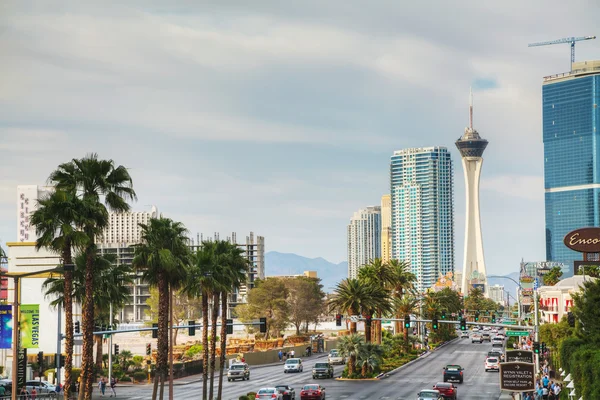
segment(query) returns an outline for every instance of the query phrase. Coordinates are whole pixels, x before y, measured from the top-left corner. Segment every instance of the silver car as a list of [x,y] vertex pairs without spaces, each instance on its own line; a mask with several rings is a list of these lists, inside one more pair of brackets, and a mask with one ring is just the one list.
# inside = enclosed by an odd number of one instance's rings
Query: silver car
[[256,395],[255,399],[268,399],[273,400],[271,399],[281,400],[283,399],[282,394],[274,387],[266,387],[268,388],[263,388],[259,389]]
[[328,359],[329,363],[333,365],[338,364],[345,364],[345,358],[340,355],[336,349],[332,349],[329,354]]
[[31,394],[34,387],[38,395],[41,394],[48,394],[52,397],[57,397],[56,388],[55,386],[47,382],[43,381],[35,380],[26,381],[26,388],[27,392]]
[[302,360],[299,358],[292,358],[287,360],[286,361],[284,367],[284,373],[293,372],[302,372],[303,370]]
[[417,394],[417,400],[435,400],[442,399],[440,392],[437,390],[426,389],[421,391]]

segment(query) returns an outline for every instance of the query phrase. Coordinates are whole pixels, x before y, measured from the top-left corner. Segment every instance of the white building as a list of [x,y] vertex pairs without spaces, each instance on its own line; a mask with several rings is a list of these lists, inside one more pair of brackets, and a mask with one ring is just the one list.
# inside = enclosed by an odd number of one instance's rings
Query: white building
[[482,155],[487,146],[488,141],[480,137],[479,133],[473,128],[473,106],[471,93],[469,109],[470,113],[469,126],[465,130],[464,135],[458,139],[455,143],[461,154],[465,180],[466,196],[466,211],[464,253],[464,259],[461,290],[464,295],[468,295],[473,285],[483,285],[484,294],[489,295],[487,281],[481,230],[479,192],[480,177],[483,160]]
[[543,286],[538,289],[539,306],[542,316],[542,322],[549,323],[558,323],[570,310],[573,305],[573,294],[581,291],[585,281],[595,280],[597,279],[589,276],[575,275],[571,277],[561,280],[553,286]]
[[495,284],[497,285],[490,286],[489,289],[489,298],[497,303],[501,305],[505,305],[506,304],[505,299],[505,290],[503,285],[501,285]]
[[381,258],[381,206],[370,206],[355,212],[347,228],[348,269],[348,278],[357,278],[359,269],[364,265],[376,258]]

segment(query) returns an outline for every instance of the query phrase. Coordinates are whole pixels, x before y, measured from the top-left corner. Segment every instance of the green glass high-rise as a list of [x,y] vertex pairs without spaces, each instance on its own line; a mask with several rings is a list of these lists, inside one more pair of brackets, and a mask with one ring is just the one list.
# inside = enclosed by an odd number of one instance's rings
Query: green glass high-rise
[[553,76],[545,77],[542,90],[544,162],[545,206],[546,234],[546,257],[548,261],[562,262],[570,268],[565,272],[566,277],[573,273],[573,260],[582,260],[582,255],[567,248],[562,242],[566,234],[575,229],[591,226],[600,227],[600,61],[575,62],[571,72]]

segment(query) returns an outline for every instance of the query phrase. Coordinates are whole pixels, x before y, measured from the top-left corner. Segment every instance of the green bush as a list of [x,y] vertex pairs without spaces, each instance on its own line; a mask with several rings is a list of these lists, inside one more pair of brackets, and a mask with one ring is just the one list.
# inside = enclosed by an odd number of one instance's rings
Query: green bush
[[124,376],[119,380],[122,382],[130,382],[132,381],[130,377],[128,376]]
[[201,344],[194,344],[196,345],[192,345],[185,353],[185,357],[192,358],[199,354],[201,354],[203,348]]
[[147,379],[147,373],[146,373],[142,371],[138,371],[134,373],[133,374],[133,378],[135,382],[141,382]]
[[239,397],[239,400],[250,400],[250,399],[247,395],[243,395]]
[[254,399],[256,396],[256,392],[249,392],[248,391],[247,396],[249,399]]
[[77,381],[81,374],[81,369],[79,368],[72,368],[72,379],[75,383]]

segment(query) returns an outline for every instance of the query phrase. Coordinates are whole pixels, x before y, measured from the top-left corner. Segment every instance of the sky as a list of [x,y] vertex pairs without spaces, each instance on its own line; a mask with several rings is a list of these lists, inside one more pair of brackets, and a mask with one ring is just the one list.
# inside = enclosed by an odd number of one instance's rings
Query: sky
[[[592,0],[553,1],[360,1],[356,0],[250,1],[11,1],[0,4],[0,243],[16,240],[16,185],[45,183],[49,173],[61,163],[94,152],[130,169],[138,199],[132,209],[147,210],[155,204],[166,217],[183,222],[195,238],[196,233],[246,236],[251,231],[265,237],[267,251],[291,252],[308,257],[322,257],[336,263],[346,259],[346,227],[353,213],[362,207],[379,204],[381,195],[389,193],[389,161],[393,151],[410,147],[447,146],[454,160],[455,235],[456,268],[462,267],[465,207],[463,170],[454,143],[467,127],[469,87],[474,87],[474,126],[488,142],[481,180],[481,215],[486,262],[489,275],[516,271],[521,260],[544,260],[543,144],[541,138],[541,77],[569,71],[569,44],[528,48],[528,43],[574,36],[599,35],[600,3]],[[576,43],[577,60],[600,59],[599,39]]]

